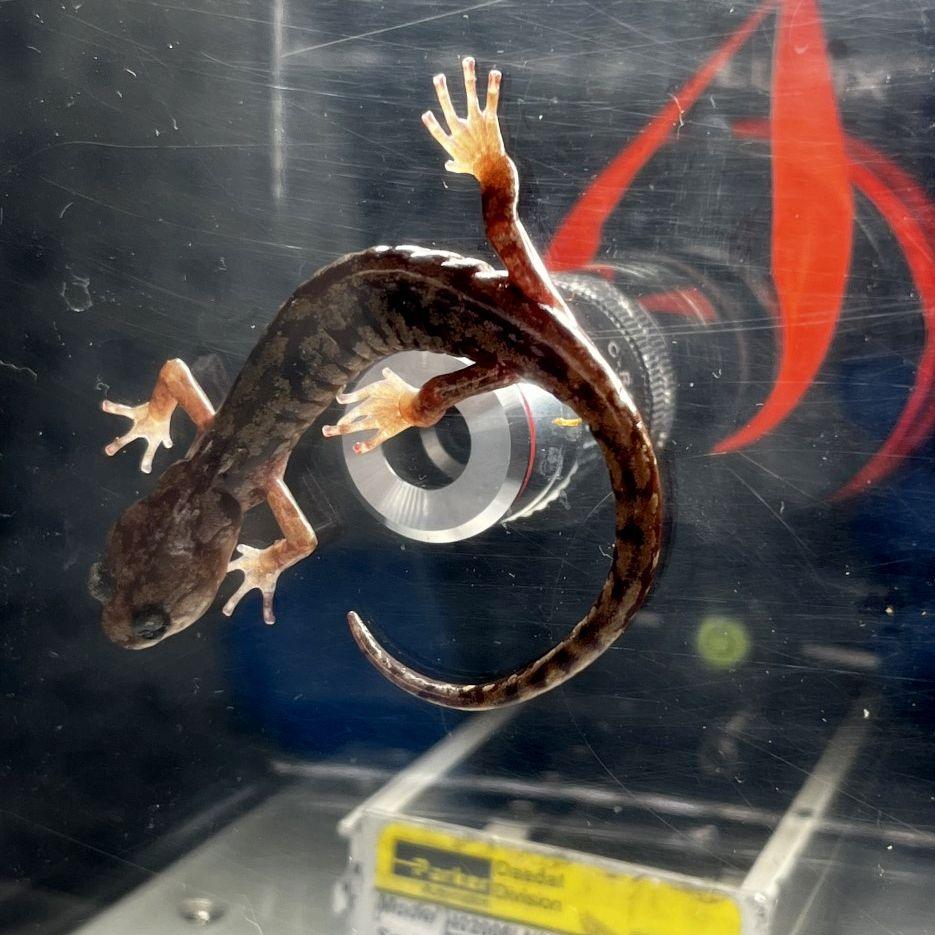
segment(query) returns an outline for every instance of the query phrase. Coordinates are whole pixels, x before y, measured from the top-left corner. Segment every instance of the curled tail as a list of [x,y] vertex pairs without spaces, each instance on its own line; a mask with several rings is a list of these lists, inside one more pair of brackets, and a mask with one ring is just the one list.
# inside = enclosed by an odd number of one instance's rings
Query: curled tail
[[[483,113],[477,100],[474,58],[462,60],[468,109],[467,119],[456,119],[444,76],[436,76],[435,86],[449,132],[444,132],[430,112],[422,118],[428,130],[453,159],[446,166],[453,171],[472,173],[481,184],[486,233],[507,270],[506,282],[469,262],[466,273],[471,277],[459,306],[440,327],[437,313],[432,328],[452,354],[452,333],[463,338],[464,356],[477,360],[469,345],[474,343],[488,360],[511,363],[517,377],[534,381],[573,407],[585,419],[605,455],[616,500],[616,538],[612,569],[593,607],[562,642],[531,663],[501,678],[474,684],[447,683],[419,673],[387,653],[356,613],[348,614],[349,626],[360,648],[383,675],[404,690],[436,704],[463,709],[491,708],[519,702],[549,690],[589,665],[619,636],[648,593],[659,557],[661,530],[661,495],[657,465],[649,437],[634,406],[619,381],[575,323],[516,214],[518,179],[515,166],[505,152],[496,117],[501,73],[491,71]],[[437,307],[440,292],[424,290],[411,305]],[[464,269],[457,260],[449,257],[440,265],[448,270]],[[394,305],[404,309],[397,284]],[[433,322],[433,313],[427,309],[426,321]]]
[[453,683],[434,679],[411,668],[387,652],[355,611],[348,614],[348,624],[359,647],[380,673],[403,690],[432,703],[457,709],[474,710],[499,707],[522,702],[552,689],[587,667],[617,639],[643,602],[651,586],[660,553],[662,504],[658,469],[650,439],[631,401],[618,385],[612,401],[605,400],[585,418],[604,453],[616,501],[616,531],[612,566],[595,604],[564,640],[535,660],[502,677],[475,683]]

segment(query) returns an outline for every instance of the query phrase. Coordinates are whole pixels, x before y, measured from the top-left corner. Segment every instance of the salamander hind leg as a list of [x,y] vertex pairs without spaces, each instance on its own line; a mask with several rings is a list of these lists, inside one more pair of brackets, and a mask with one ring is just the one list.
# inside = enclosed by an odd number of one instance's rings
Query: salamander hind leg
[[518,375],[510,366],[497,361],[472,364],[459,370],[431,378],[419,389],[410,386],[388,368],[383,369],[384,379],[368,385],[350,394],[339,394],[336,398],[339,403],[358,404],[334,425],[323,426],[323,434],[327,437],[354,433],[360,431],[375,430],[369,439],[354,446],[356,455],[372,451],[388,439],[410,427],[426,428],[436,424],[448,409],[473,396],[509,385],[517,381]]
[[262,593],[264,622],[274,624],[273,600],[279,577],[283,571],[310,555],[317,545],[317,537],[282,479],[276,479],[267,490],[267,501],[285,537],[262,549],[241,544],[237,548],[240,557],[230,561],[228,572],[239,571],[243,573],[243,580],[240,586],[227,602],[221,611],[229,617],[243,597],[252,590],[257,589]]
[[535,302],[546,305],[570,321],[570,313],[518,216],[517,205],[519,182],[516,166],[505,151],[497,114],[501,76],[495,69],[489,73],[485,106],[482,111],[478,102],[474,58],[466,57],[462,63],[467,104],[467,117],[460,118],[453,107],[444,75],[435,75],[434,82],[437,97],[448,128],[447,133],[430,110],[422,115],[423,122],[431,135],[451,157],[445,166],[449,172],[472,174],[480,184],[485,229],[489,240],[505,266],[511,281]]
[[451,157],[445,167],[449,172],[474,175],[483,185],[491,176],[503,173],[507,160],[497,115],[501,75],[499,71],[493,70],[489,73],[485,108],[481,110],[478,102],[474,58],[466,57],[462,63],[467,102],[467,118],[458,117],[451,100],[444,74],[435,75],[434,82],[436,92],[449,132],[445,132],[432,112],[427,110],[422,116],[423,123],[433,137]]
[[389,439],[410,427],[430,425],[416,416],[415,405],[420,390],[409,385],[389,368],[383,368],[383,379],[366,385],[351,393],[338,394],[336,398],[340,404],[356,406],[333,425],[325,425],[322,430],[325,437],[330,437],[372,430],[371,437],[354,445],[355,454],[363,454],[375,449]]

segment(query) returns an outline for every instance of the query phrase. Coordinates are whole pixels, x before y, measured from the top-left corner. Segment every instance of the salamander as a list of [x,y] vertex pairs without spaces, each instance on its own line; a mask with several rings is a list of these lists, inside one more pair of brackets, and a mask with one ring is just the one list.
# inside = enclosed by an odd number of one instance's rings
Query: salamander
[[[466,118],[457,115],[443,74],[433,79],[447,132],[429,110],[421,120],[449,156],[447,171],[471,174],[479,181],[486,232],[505,269],[450,252],[411,246],[379,246],[345,256],[319,271],[287,299],[248,358],[222,406],[215,412],[187,366],[178,359],[164,364],[149,402],[131,407],[104,400],[104,411],[132,419],[132,427],[104,449],[111,456],[137,438],[147,442],[140,468],[149,473],[158,446],[171,447],[170,420],[178,405],[190,416],[199,432],[187,456],[166,468],[152,492],[126,510],[109,532],[104,557],[92,567],[88,587],[103,605],[102,626],[110,640],[129,649],[146,649],[190,626],[208,611],[228,571],[242,573],[242,583],[222,609],[227,616],[249,590],[261,590],[264,620],[273,623],[273,596],[280,573],[314,552],[317,537],[285,484],[284,475],[293,447],[334,400],[355,407],[322,431],[326,437],[369,431],[353,448],[362,457],[405,428],[433,426],[449,408],[474,395],[522,381],[534,382],[571,407],[590,429],[606,460],[615,501],[615,544],[609,574],[593,606],[566,638],[538,658],[508,674],[469,684],[443,681],[413,669],[386,651],[355,611],[348,614],[349,627],[360,648],[383,675],[404,690],[435,704],[464,709],[489,708],[523,701],[555,687],[590,664],[621,634],[649,591],[660,556],[662,500],[658,467],[646,426],[621,383],[573,318],[517,216],[518,174],[503,144],[497,113],[501,74],[490,71],[483,110],[477,96],[474,59],[462,63],[467,102]],[[410,348],[468,358],[471,364],[414,388],[385,368],[382,379],[349,393],[344,388],[377,360]],[[238,544],[244,513],[266,500],[284,535],[265,549]]]

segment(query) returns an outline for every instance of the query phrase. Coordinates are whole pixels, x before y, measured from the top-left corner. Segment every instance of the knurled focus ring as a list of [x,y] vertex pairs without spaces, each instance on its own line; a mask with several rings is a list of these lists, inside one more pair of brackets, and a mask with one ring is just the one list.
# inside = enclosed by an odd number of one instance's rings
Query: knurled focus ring
[[602,355],[615,370],[633,396],[649,428],[654,447],[661,450],[669,439],[675,418],[676,394],[676,378],[665,338],[653,319],[636,301],[627,297],[612,285],[593,275],[570,273],[557,276],[556,281],[579,323],[595,344]]

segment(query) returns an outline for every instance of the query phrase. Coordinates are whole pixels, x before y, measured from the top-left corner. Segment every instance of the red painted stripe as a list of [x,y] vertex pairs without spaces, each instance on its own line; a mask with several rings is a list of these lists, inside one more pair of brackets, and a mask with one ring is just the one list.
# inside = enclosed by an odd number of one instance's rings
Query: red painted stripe
[[708,298],[699,290],[695,288],[687,288],[639,296],[638,301],[648,312],[676,315],[711,323],[717,320],[717,312]]
[[834,499],[841,499],[862,491],[881,480],[930,435],[935,425],[935,409],[932,398],[935,381],[935,252],[923,226],[911,213],[908,206],[876,173],[865,166],[856,163],[851,166],[852,179],[862,192],[886,218],[903,251],[921,301],[925,325],[925,344],[917,367],[916,380],[897,423],[882,446],[852,480],[835,494]]
[[545,255],[546,267],[554,272],[584,267],[593,261],[599,248],[603,227],[636,176],[664,143],[684,113],[689,111],[717,73],[745,42],[775,5],[776,0],[766,1],[728,38],[636,137],[622,151],[585,191],[574,205],[560,226]]
[[[925,191],[913,177],[882,153],[864,142],[851,138],[848,145],[853,161],[872,164],[866,166],[902,200],[921,228],[930,251],[935,252],[935,206]],[[925,281],[931,270],[927,273],[920,268],[918,277],[909,265],[922,303],[922,312],[926,330],[926,342],[918,367],[913,390],[925,395],[920,419],[905,432],[905,446],[902,454],[908,454],[930,437],[935,427],[935,398],[930,406],[924,402],[935,395],[935,364],[927,363],[929,354],[935,352],[929,345],[935,343],[935,302],[926,300],[919,278]],[[887,216],[879,206],[898,239],[904,213]],[[915,231],[906,227],[905,234],[909,240],[917,240]],[[929,292],[929,300],[935,297]],[[911,396],[907,406],[913,402]]]
[[[935,206],[915,180],[881,152],[863,142],[847,136],[846,141],[849,160],[849,175],[853,183],[881,214],[893,232],[906,259],[916,290],[919,294],[925,328],[925,342],[910,395],[890,435],[858,474],[834,495],[834,499],[842,499],[863,491],[892,472],[902,459],[913,451],[935,431],[935,289]],[[758,119],[734,123],[733,130],[737,136],[766,139],[769,134],[769,121]]]
[[919,183],[903,169],[881,152],[868,144],[852,137],[848,137],[848,149],[852,162],[873,164],[872,170],[912,211],[916,219],[925,230],[929,241],[935,242],[935,206]]
[[797,407],[822,365],[836,329],[850,265],[853,232],[854,208],[843,135],[819,10],[814,0],[782,0],[779,12],[771,101],[772,229],[772,273],[779,303],[781,343],[778,373],[773,388],[757,414],[744,426],[713,449],[721,453],[747,446],[771,431]]

